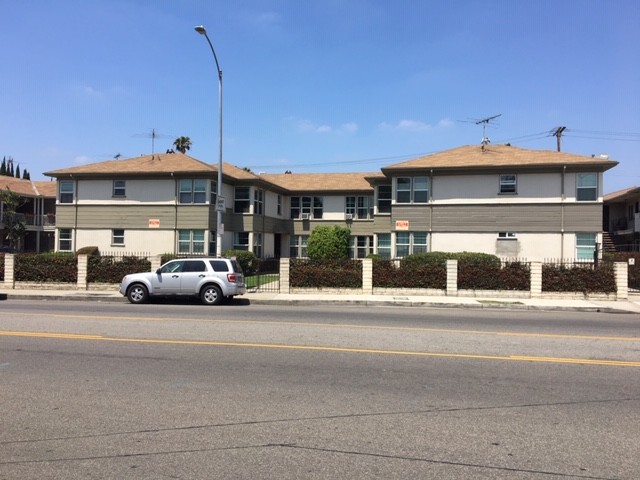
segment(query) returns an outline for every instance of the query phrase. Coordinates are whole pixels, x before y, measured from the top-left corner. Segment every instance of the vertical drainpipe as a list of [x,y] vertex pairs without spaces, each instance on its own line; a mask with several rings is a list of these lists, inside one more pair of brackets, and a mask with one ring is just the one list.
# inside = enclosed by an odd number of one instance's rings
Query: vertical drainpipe
[[178,213],[178,181],[175,177],[173,172],[169,173],[174,180],[174,225],[173,229],[174,233],[174,254],[178,254],[178,247],[177,249],[178,243],[177,223]]
[[429,212],[430,216],[429,220],[429,233],[428,250],[429,252],[433,251],[432,243],[432,239],[433,233],[432,235],[433,221],[433,169],[430,169],[429,188]]
[[566,198],[565,187],[566,165],[564,165],[562,170],[561,179],[561,255],[561,259],[564,259],[564,203]]
[[72,175],[70,175],[74,182],[74,213],[73,234],[72,243],[74,250],[77,250],[77,236],[78,204],[78,198],[79,194],[78,189],[78,181],[74,179]]

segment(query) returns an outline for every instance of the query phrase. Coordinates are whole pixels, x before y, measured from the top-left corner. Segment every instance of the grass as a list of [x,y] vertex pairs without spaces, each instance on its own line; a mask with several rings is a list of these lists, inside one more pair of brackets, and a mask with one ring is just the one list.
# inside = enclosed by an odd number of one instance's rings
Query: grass
[[274,282],[279,281],[279,274],[263,274],[261,275],[257,275],[253,276],[245,277],[245,283],[247,288],[257,288],[266,284]]

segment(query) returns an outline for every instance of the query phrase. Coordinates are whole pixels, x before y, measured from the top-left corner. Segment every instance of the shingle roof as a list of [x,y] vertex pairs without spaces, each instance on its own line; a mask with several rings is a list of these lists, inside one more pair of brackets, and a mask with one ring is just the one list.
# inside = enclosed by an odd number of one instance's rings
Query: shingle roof
[[625,200],[629,198],[636,197],[640,196],[640,189],[639,185],[634,187],[631,187],[621,190],[607,194],[603,198],[603,202],[610,202],[620,200]]
[[30,180],[22,179],[6,176],[0,176],[0,190],[9,190],[22,196],[29,197],[36,197],[40,196],[51,197],[55,197],[57,192],[57,182],[33,182]]
[[375,175],[375,173],[305,173],[299,174],[293,173],[291,174],[261,174],[260,178],[282,188],[292,192],[322,192],[353,191],[372,192],[373,188],[365,178]]
[[483,148],[479,146],[464,146],[440,152],[384,167],[382,171],[435,168],[444,169],[483,168],[511,166],[529,167],[556,166],[566,165],[571,166],[583,165],[605,170],[613,167],[619,163],[599,156],[591,157],[547,150],[531,150],[505,145],[488,145]]

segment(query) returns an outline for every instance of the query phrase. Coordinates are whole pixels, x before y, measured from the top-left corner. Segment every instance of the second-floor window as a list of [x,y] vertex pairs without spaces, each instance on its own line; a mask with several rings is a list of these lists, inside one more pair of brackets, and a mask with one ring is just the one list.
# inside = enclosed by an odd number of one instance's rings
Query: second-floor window
[[249,213],[250,209],[250,187],[236,187],[234,195],[234,213]]
[[576,173],[576,197],[577,201],[596,201],[598,196],[597,191],[597,173]]
[[426,176],[417,176],[415,177],[398,177],[396,181],[396,203],[428,203],[429,197],[429,178]]
[[217,182],[215,181],[211,181],[210,184],[210,204],[212,205],[216,205],[217,203]]
[[181,179],[179,182],[179,203],[184,204],[202,204],[206,203],[207,195],[206,187],[208,182],[204,179]]
[[323,215],[323,201],[322,197],[317,197],[303,196],[301,197],[291,197],[291,206],[290,213],[292,219],[307,218],[321,219]]
[[69,180],[63,180],[59,182],[59,202],[62,204],[66,204],[73,203],[75,190],[74,186],[74,182]]
[[500,174],[499,193],[502,194],[517,194],[517,178],[515,174]]
[[360,219],[360,220],[373,218],[373,198],[368,196],[347,196],[345,204],[345,213],[351,216],[352,219]]
[[264,197],[264,191],[259,189],[255,189],[254,192],[254,209],[253,213],[257,215],[262,215],[263,213]]
[[114,180],[113,183],[113,197],[125,197],[126,195],[126,181],[124,180]]
[[378,213],[391,213],[392,190],[392,186],[390,185],[379,185],[377,188],[377,199]]

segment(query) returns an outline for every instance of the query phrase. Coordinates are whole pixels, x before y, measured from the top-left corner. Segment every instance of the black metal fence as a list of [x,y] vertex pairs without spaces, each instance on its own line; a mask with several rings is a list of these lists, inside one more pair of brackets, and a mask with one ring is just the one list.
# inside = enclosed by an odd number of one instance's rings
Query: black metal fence
[[270,259],[256,259],[253,264],[255,268],[255,273],[249,276],[245,276],[245,282],[249,292],[280,292],[280,260],[277,258],[272,258]]

